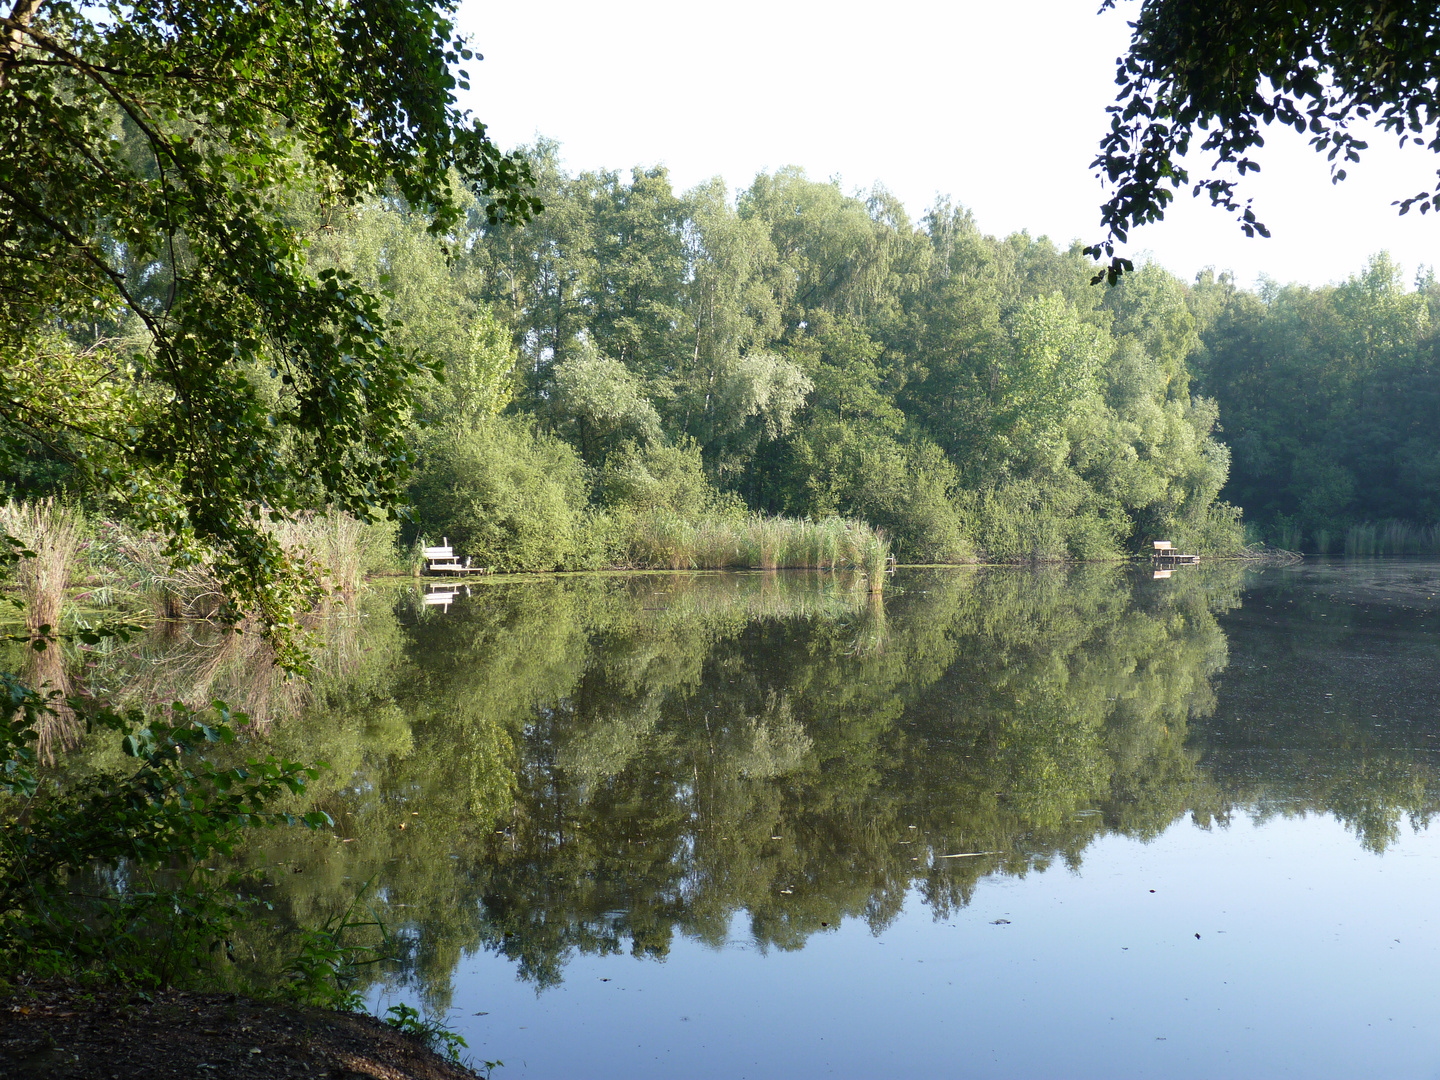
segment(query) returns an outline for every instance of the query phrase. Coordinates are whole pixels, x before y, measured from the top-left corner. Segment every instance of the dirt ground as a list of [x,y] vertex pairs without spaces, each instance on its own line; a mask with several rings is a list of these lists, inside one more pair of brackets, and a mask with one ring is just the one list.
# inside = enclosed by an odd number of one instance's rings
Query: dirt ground
[[285,1080],[314,1077],[335,1080],[473,1080],[477,1074],[448,1062],[412,1037],[398,1033],[373,1017],[255,1002],[234,995],[93,990],[49,985],[14,989],[0,996],[0,1078],[71,1078],[89,1080],[159,1080],[163,1078]]

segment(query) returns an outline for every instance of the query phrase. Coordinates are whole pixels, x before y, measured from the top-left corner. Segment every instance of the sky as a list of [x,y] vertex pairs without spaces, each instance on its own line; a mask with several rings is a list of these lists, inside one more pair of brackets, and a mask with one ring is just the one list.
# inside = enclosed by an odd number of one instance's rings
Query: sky
[[[542,6],[460,0],[459,23],[486,59],[469,65],[473,90],[461,98],[506,149],[542,136],[556,140],[571,171],[666,166],[678,191],[719,175],[735,190],[747,186],[757,172],[796,164],[817,180],[838,177],[846,192],[880,183],[902,199],[914,218],[945,194],[971,210],[982,230],[1001,236],[1022,229],[1065,245],[1073,239],[1098,240],[1102,189],[1090,169],[1114,94],[1115,59],[1125,48],[1137,0],[1122,0],[1117,10],[1097,16],[1098,0],[1040,0],[867,3],[736,0],[724,5],[652,0],[549,0]],[[1411,279],[1419,266],[1440,263],[1440,214],[1398,216],[1392,201],[1433,186],[1440,158],[1380,134],[1343,184],[1331,185],[1327,163],[1293,130],[1273,128],[1243,189],[1273,238],[1246,239],[1231,216],[1182,191],[1161,223],[1132,232],[1129,255],[1151,258],[1187,280],[1208,265],[1250,287],[1261,277],[1319,285],[1359,272],[1373,253],[1387,249]]]

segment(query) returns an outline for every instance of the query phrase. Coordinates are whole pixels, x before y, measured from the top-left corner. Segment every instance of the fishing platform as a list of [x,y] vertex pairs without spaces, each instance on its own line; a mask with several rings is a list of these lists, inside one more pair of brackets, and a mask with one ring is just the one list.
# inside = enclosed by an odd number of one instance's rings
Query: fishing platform
[[444,537],[440,546],[422,548],[422,554],[427,563],[427,572],[431,574],[448,575],[460,575],[478,573],[494,573],[494,566],[473,566],[470,557],[466,557],[462,562],[448,543],[448,537]]
[[1197,554],[1184,554],[1174,550],[1172,542],[1168,541],[1153,541],[1152,564],[1157,568],[1157,577],[1160,571],[1167,571],[1175,567],[1185,565],[1198,565],[1201,557]]

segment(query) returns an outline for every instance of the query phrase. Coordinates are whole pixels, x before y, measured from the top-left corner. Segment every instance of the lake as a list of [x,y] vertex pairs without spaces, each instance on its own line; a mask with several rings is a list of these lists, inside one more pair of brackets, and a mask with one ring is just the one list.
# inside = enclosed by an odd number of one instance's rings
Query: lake
[[[369,984],[372,1009],[403,1001],[445,1017],[500,1078],[913,1076],[1038,1077],[1433,1077],[1440,1073],[1440,831],[1427,827],[1440,802],[1440,562],[1314,560],[1284,568],[1201,565],[1159,581],[1137,567],[902,571],[880,600],[829,574],[640,575],[480,581],[452,596],[378,592],[329,633],[313,691],[297,703],[238,657],[205,669],[204,687],[245,701],[282,753],[330,760],[317,792],[339,834],[267,833],[254,857],[268,864],[276,925],[320,923],[356,897],[390,926],[396,960]],[[148,646],[147,669],[195,682],[184,642]],[[133,678],[139,662],[114,659],[111,683]]]

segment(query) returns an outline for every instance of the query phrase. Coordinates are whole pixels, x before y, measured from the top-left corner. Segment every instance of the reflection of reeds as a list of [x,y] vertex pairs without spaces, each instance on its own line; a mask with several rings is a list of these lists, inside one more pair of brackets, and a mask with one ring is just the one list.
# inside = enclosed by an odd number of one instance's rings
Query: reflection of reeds
[[58,629],[71,565],[80,547],[84,521],[77,511],[52,497],[31,502],[10,502],[0,509],[0,529],[24,543],[33,555],[19,560],[15,575],[25,603],[27,629],[32,636],[48,627],[52,633]]
[[889,642],[889,626],[882,598],[878,590],[871,590],[868,595],[868,602],[861,611],[856,624],[856,634],[849,651],[850,655],[861,658],[880,656],[884,653]]
[[58,643],[52,642],[43,650],[29,649],[22,675],[28,684],[41,692],[49,702],[50,711],[42,715],[38,728],[36,751],[41,761],[48,764],[53,762],[58,751],[72,747],[78,743],[83,726],[66,700],[73,688],[66,667],[66,659]]
[[178,700],[199,709],[218,697],[262,727],[297,713],[314,700],[315,686],[342,676],[359,662],[362,652],[359,643],[360,621],[354,608],[336,604],[301,620],[315,638],[314,668],[308,679],[293,678],[276,666],[273,646],[248,623],[229,628],[197,620],[159,620],[146,635],[96,657],[87,673],[87,685],[105,689],[113,701],[123,705],[158,706]]

